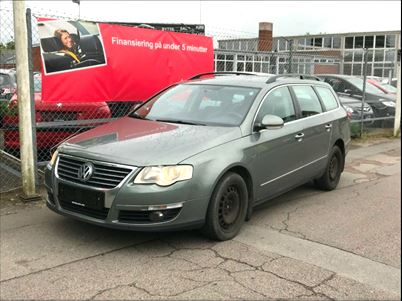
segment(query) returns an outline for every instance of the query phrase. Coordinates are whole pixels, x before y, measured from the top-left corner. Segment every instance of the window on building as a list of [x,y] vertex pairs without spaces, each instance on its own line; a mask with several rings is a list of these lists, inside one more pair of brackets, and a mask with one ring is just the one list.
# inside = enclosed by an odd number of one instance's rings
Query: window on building
[[368,58],[368,62],[372,62],[373,60],[374,55],[374,51],[373,50],[369,50],[367,53]]
[[353,75],[360,76],[362,75],[362,64],[353,64]]
[[306,49],[312,49],[313,43],[313,39],[311,38],[306,38]]
[[332,37],[326,36],[328,37],[324,37],[324,42],[323,44],[325,48],[332,48]]
[[374,69],[374,76],[383,77],[383,69]]
[[367,66],[367,75],[370,76],[372,75],[372,65],[374,64],[368,63]]
[[363,48],[364,44],[363,42],[364,42],[363,36],[356,36],[355,39],[354,48]]
[[392,62],[396,61],[395,60],[396,55],[396,51],[394,50],[385,50],[385,61]]
[[247,50],[247,45],[246,41],[240,41],[240,50],[245,51]]
[[323,40],[320,36],[320,38],[315,37],[317,38],[314,38],[314,46],[317,47],[322,47],[322,41],[323,43],[322,39]]
[[353,51],[345,51],[344,57],[344,61],[347,62],[352,62],[353,60]]
[[237,71],[244,71],[244,63],[242,62],[238,62],[237,65]]
[[362,62],[363,60],[363,52],[362,50],[358,50],[354,52],[354,60],[352,61],[357,62]]
[[304,50],[305,48],[305,42],[306,44],[305,38],[299,38],[298,41],[298,50]]
[[345,48],[348,49],[352,49],[353,47],[353,43],[354,37],[346,37],[345,40]]
[[386,38],[386,47],[389,48],[394,48],[396,45],[396,39],[395,35],[387,35]]
[[226,71],[225,68],[225,63],[221,61],[216,61],[216,65],[215,67],[216,71]]
[[365,36],[365,43],[364,47],[367,48],[373,48],[374,44],[374,36]]
[[377,35],[376,38],[375,47],[378,48],[384,48],[385,42],[385,36],[383,35]]
[[331,47],[336,48],[340,48],[341,46],[341,38],[339,37],[333,37],[333,46]]
[[345,63],[343,69],[343,74],[347,75],[351,75],[352,65],[350,63],[348,64]]
[[226,61],[226,67],[225,71],[234,71],[234,63],[231,61]]
[[380,50],[376,49],[375,52],[374,61],[376,62],[380,62],[384,61],[384,50]]
[[284,51],[287,50],[287,41],[283,39],[280,39],[279,42],[279,46],[278,50],[280,51]]
[[254,62],[254,70],[252,71],[257,72],[261,72],[261,63],[258,62]]

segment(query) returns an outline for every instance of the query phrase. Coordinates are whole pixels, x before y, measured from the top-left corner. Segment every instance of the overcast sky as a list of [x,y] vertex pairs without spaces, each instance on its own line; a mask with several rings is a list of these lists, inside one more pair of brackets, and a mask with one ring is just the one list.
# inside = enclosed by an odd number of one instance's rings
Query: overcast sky
[[[101,21],[172,23],[182,23],[205,24],[207,33],[222,36],[239,36],[252,37],[258,35],[258,22],[274,22],[274,36],[285,35],[300,35],[308,32],[312,34],[324,32],[328,33],[366,31],[400,30],[401,25],[401,1],[245,1],[99,1],[81,0],[80,15],[82,19]],[[33,8],[34,12],[61,15],[67,15],[78,18],[78,5],[68,1],[26,1],[26,6]],[[1,8],[12,7],[12,3],[8,1],[1,1]]]

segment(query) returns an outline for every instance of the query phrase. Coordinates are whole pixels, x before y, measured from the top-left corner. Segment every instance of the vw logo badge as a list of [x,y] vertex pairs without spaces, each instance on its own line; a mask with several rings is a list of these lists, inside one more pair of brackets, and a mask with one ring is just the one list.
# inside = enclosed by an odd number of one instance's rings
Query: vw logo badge
[[91,177],[92,176],[94,171],[94,167],[92,163],[88,162],[87,162],[80,166],[80,167],[78,171],[78,178],[83,181],[88,181]]

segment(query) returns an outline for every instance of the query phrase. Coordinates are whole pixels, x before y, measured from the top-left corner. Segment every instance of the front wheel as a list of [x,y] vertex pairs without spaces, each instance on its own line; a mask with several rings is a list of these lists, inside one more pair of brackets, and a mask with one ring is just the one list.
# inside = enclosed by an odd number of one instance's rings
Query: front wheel
[[331,154],[330,152],[329,160],[326,167],[325,172],[322,177],[316,180],[316,185],[321,189],[330,191],[336,188],[339,182],[341,174],[343,169],[344,163],[344,157],[339,147],[335,145],[332,149]]
[[241,176],[235,173],[227,173],[219,182],[212,195],[206,217],[206,221],[202,231],[205,235],[212,239],[221,241],[228,240],[236,236],[244,222],[247,210],[248,202],[248,193],[246,184]]

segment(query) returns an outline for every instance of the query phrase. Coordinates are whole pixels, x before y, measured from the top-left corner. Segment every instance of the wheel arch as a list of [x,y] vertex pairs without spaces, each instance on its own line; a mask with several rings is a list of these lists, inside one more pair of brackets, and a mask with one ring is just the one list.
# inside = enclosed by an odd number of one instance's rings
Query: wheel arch
[[247,211],[246,220],[249,220],[252,211],[254,200],[254,189],[253,180],[250,172],[247,167],[240,163],[236,163],[234,164],[229,166],[221,172],[219,176],[217,178],[214,184],[213,189],[215,189],[220,180],[228,173],[231,172],[238,174],[242,177],[246,184],[248,193],[248,204]]

